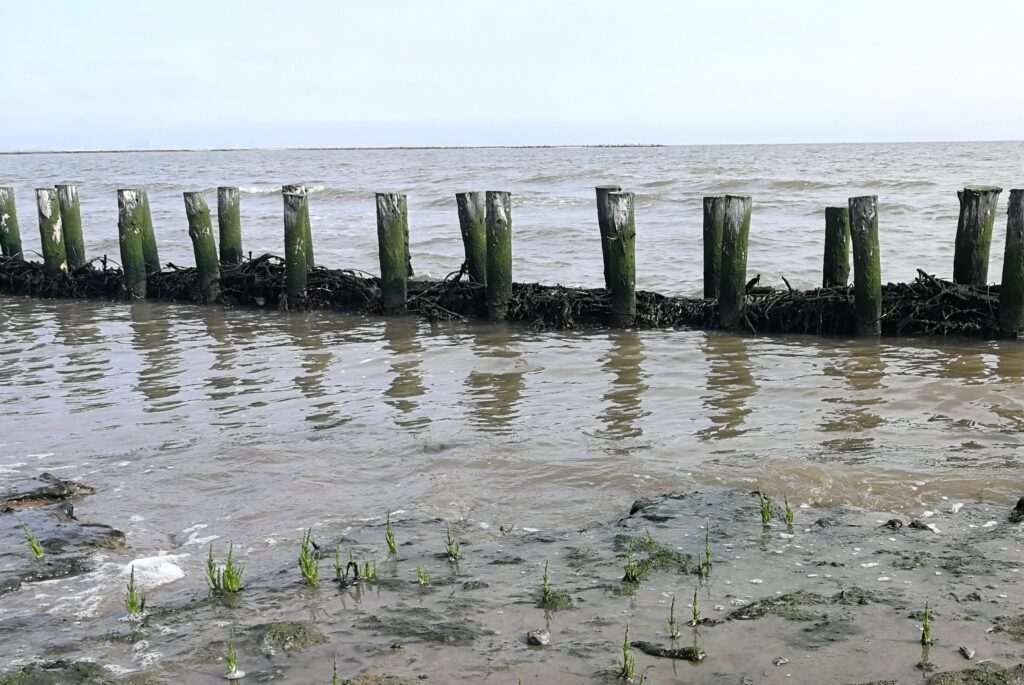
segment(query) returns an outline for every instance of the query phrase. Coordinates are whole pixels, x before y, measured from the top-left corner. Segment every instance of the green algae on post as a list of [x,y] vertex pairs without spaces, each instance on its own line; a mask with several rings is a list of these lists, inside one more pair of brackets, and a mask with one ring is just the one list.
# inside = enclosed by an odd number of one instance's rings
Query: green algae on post
[[51,188],[36,189],[36,194],[41,245],[41,249],[46,273],[52,277],[66,272],[68,268],[63,235],[63,230],[58,198],[56,190]]
[[80,202],[77,186],[73,184],[61,184],[56,186],[62,226],[67,265],[70,270],[82,266],[86,263],[86,257],[80,209]]
[[482,285],[486,285],[486,268],[487,243],[486,220],[486,198],[484,192],[464,192],[455,194],[461,233],[464,245],[466,270],[471,280]]
[[1024,326],[1024,189],[1014,189],[1010,191],[1007,224],[1007,230],[999,298],[999,325],[1003,335],[1014,336],[1020,335]]
[[738,329],[743,327],[746,296],[746,273],[752,204],[750,196],[740,196],[726,195],[724,201],[724,213],[719,301],[719,310],[720,324],[723,329]]
[[0,187],[0,250],[3,256],[9,257],[19,260],[23,260],[21,239],[15,204],[15,195],[12,187]]
[[605,221],[602,227],[602,238],[606,260],[605,271],[607,275],[611,304],[611,324],[617,327],[630,327],[636,319],[635,268],[635,237],[636,233],[634,209],[635,201],[634,194],[630,192],[610,192],[605,195]]
[[605,228],[608,221],[608,210],[607,197],[609,193],[615,192],[619,192],[623,189],[618,185],[604,185],[595,187],[596,194],[597,212],[600,242],[601,242],[603,271],[604,277],[604,286],[606,290],[611,290],[609,271],[609,261],[607,251],[607,244],[604,238]]
[[308,222],[308,198],[304,192],[283,192],[284,210],[284,229],[286,284],[288,302],[291,307],[300,307],[306,302],[307,270],[305,242]]
[[486,191],[487,259],[486,294],[489,319],[494,320],[503,320],[507,317],[508,302],[512,293],[512,232],[511,193],[503,191]]
[[138,191],[142,224],[142,245],[145,263],[145,268],[147,276],[161,271],[161,266],[147,191],[142,189]]
[[146,297],[147,290],[146,263],[143,248],[144,208],[141,202],[141,191],[134,189],[122,189],[117,191],[118,205],[118,227],[121,263],[124,275],[124,287],[126,295],[129,299],[142,299]]
[[184,192],[184,199],[190,239],[192,241],[197,270],[199,288],[205,302],[213,302],[218,298],[220,277],[219,263],[212,225],[211,215],[204,192]]
[[240,190],[236,187],[217,187],[218,211],[219,253],[220,265],[227,266],[240,264],[243,258],[241,232],[240,207]]
[[953,282],[960,284],[986,285],[987,281],[990,249],[998,199],[1002,189],[995,186],[967,186],[958,195],[960,199],[960,210],[956,235],[953,271]]
[[376,193],[376,204],[377,228],[379,261],[381,272],[381,292],[385,313],[396,313],[405,309],[408,283],[408,212],[406,195],[398,193]]
[[[305,212],[305,222],[303,230],[303,241],[304,263],[308,271],[312,270],[315,265],[311,227],[308,210],[308,203],[307,201]],[[292,193],[296,194],[300,194],[308,197],[309,192],[305,185],[298,184],[287,184],[282,187],[282,192],[286,194]]]
[[703,211],[703,253],[704,297],[708,299],[718,298],[720,293],[722,246],[725,216],[725,196],[705,196],[702,201]]
[[850,267],[850,244],[851,240],[848,207],[827,207],[825,211],[825,235],[823,265],[823,287],[846,286],[848,282]]
[[861,196],[848,199],[848,204],[853,253],[855,331],[857,335],[878,337],[881,332],[882,298],[880,254],[878,231],[877,196]]

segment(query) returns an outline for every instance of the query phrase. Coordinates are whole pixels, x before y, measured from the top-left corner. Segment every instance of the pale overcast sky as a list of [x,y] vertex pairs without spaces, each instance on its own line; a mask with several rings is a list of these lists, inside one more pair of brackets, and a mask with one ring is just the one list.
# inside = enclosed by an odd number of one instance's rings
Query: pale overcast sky
[[189,147],[654,143],[669,144],[1012,139],[1024,138],[1024,3],[1014,1],[854,0],[633,0],[472,0],[255,1],[251,0],[4,0],[0,20],[0,150]]

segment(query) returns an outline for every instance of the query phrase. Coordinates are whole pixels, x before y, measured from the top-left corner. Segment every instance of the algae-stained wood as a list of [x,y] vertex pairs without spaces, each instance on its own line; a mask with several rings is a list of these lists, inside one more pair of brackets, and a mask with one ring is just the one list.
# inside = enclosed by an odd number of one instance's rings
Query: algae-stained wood
[[486,285],[486,257],[487,251],[486,236],[486,197],[484,192],[464,192],[455,194],[460,227],[465,251],[467,272],[471,280],[482,285]]
[[849,221],[849,207],[827,207],[825,211],[825,234],[823,264],[823,287],[844,286],[848,284],[850,265],[850,245],[851,241]]
[[307,279],[306,248],[305,241],[308,234],[308,195],[304,192],[287,192],[283,192],[286,287],[289,304],[294,307],[303,305],[306,299]]
[[121,264],[123,270],[125,294],[130,299],[145,299],[147,290],[146,267],[143,238],[146,222],[146,208],[143,202],[143,191],[136,189],[122,189],[117,191],[118,207],[118,228]]
[[217,191],[218,209],[219,253],[220,263],[225,266],[236,265],[241,263],[243,259],[241,231],[240,204],[240,192],[238,187],[218,187]]
[[595,187],[596,202],[599,232],[601,243],[604,284],[606,290],[610,290],[610,285],[609,262],[607,251],[607,245],[604,237],[609,219],[608,194],[614,192],[620,192],[622,188],[618,185],[610,184]]
[[999,323],[1002,334],[1020,337],[1024,332],[1024,189],[1010,189],[1007,217],[1007,228],[1002,275],[999,294]]
[[720,293],[722,244],[725,215],[725,196],[705,196],[702,201],[703,217],[703,255],[704,297],[710,299],[718,298]]
[[508,302],[512,293],[512,220],[511,193],[504,191],[486,191],[487,259],[486,292],[489,318],[493,320],[504,320],[507,315]]
[[142,229],[142,242],[146,273],[149,274],[161,272],[161,265],[147,191],[143,189],[139,189],[139,209],[141,218],[143,222]]
[[39,228],[41,240],[41,248],[45,270],[49,275],[56,275],[67,271],[67,261],[64,242],[62,222],[57,192],[54,188],[38,188],[36,192]]
[[64,245],[68,268],[72,269],[84,265],[87,261],[85,249],[78,188],[76,184],[58,184],[56,188],[59,204],[64,240]]
[[988,280],[988,269],[991,243],[998,199],[1002,189],[996,186],[976,185],[965,187],[958,195],[960,199],[960,210],[955,243],[953,278],[955,283],[964,284],[985,285]]
[[0,187],[0,250],[4,256],[20,260],[23,259],[21,238],[16,209],[14,188],[10,187]]
[[308,199],[309,191],[307,187],[301,184],[287,184],[282,187],[282,192],[288,194],[301,194],[307,196],[307,201],[303,204],[304,220],[303,218],[305,235],[303,236],[304,256],[304,260],[307,270],[313,269],[315,265],[315,261],[308,206]]
[[186,192],[183,194],[188,225],[197,267],[198,285],[205,302],[214,302],[219,295],[219,285],[220,279],[219,262],[212,224],[211,213],[203,192]]
[[408,267],[408,212],[406,195],[398,193],[376,193],[376,211],[382,298],[385,311],[396,312],[405,309],[407,293]]
[[861,336],[879,336],[881,332],[882,297],[880,253],[878,231],[877,196],[861,196],[848,199],[848,209],[853,252],[855,332]]
[[720,326],[726,329],[738,329],[743,327],[743,314],[746,297],[746,273],[749,235],[752,207],[752,202],[749,196],[726,195],[724,201],[724,211],[719,302]]
[[634,208],[636,198],[632,192],[611,192],[606,195],[607,222],[602,231],[602,239],[606,246],[608,283],[611,303],[611,322],[613,326],[628,327],[634,323],[636,315],[635,276],[635,237],[636,233]]

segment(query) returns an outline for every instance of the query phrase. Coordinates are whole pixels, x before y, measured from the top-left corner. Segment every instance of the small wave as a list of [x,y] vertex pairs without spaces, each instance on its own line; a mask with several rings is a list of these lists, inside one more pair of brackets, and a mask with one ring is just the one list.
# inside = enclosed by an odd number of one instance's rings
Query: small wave
[[837,187],[830,183],[820,181],[801,179],[790,179],[788,180],[780,180],[771,182],[770,187],[774,189],[805,190],[825,190]]
[[240,186],[239,191],[244,194],[259,195],[263,194],[280,193],[282,189],[278,186],[269,187],[247,186]]
[[880,202],[878,208],[879,213],[908,214],[917,211],[915,207],[903,203],[887,202]]
[[873,179],[862,182],[862,186],[871,188],[875,187],[903,189],[914,188],[925,188],[938,186],[938,183],[926,180],[903,180],[881,179]]
[[662,179],[660,180],[651,181],[639,184],[642,188],[657,188],[664,187],[672,185],[677,182],[673,179]]

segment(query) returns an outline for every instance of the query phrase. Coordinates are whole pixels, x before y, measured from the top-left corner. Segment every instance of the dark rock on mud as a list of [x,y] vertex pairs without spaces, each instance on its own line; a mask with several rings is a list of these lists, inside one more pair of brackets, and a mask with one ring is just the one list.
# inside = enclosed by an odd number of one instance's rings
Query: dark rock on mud
[[394,637],[409,638],[442,645],[471,645],[477,638],[491,633],[474,621],[463,619],[458,620],[447,618],[425,607],[411,607],[380,616],[367,616],[359,621],[360,627]]
[[1019,523],[1024,521],[1024,497],[1021,497],[1016,504],[1009,516],[1009,523]]
[[549,644],[551,640],[550,631],[543,629],[538,630],[532,630],[527,633],[526,638],[527,644],[534,646],[545,646]]
[[650,656],[696,662],[702,661],[706,655],[703,650],[691,646],[676,648],[668,648],[646,641],[635,641],[630,643],[632,648],[633,647]]
[[925,681],[925,685],[1024,685],[1024,665],[1018,665],[1012,668],[1006,669],[997,667],[966,669],[961,671],[940,673],[932,676]]
[[1024,614],[1016,616],[1000,616],[995,619],[993,628],[994,632],[1005,633],[1013,640],[1017,642],[1024,642]]
[[[76,496],[93,492],[91,488],[44,473],[39,478],[20,483],[7,491],[0,501],[0,588],[0,594],[18,589],[22,583],[54,579],[81,574],[91,569],[88,555],[98,548],[110,549],[124,545],[124,533],[105,525],[78,522],[73,515],[74,511],[69,499]],[[39,541],[44,553],[42,558],[35,558],[28,545],[22,523]]]
[[19,670],[0,674],[0,685],[144,685],[159,682],[144,675],[136,674],[125,679],[117,679],[105,668],[97,663],[86,661],[71,662],[63,660],[31,664]]
[[244,642],[270,659],[281,652],[289,655],[301,652],[314,646],[327,643],[329,639],[316,628],[314,623],[309,621],[284,621],[254,626],[245,631],[246,635]]
[[[755,601],[728,614],[725,620],[752,620],[771,615],[794,621],[812,621],[828,618],[823,608],[832,605],[865,605],[874,602],[874,595],[868,591],[853,587],[828,596],[812,592],[799,591],[775,597],[769,597]],[[807,607],[818,607],[813,609]]]
[[344,685],[418,685],[420,681],[388,675],[382,675],[374,673],[366,673],[347,680],[343,680]]
[[489,583],[481,580],[473,580],[469,581],[465,581],[462,585],[462,589],[465,591],[471,591],[483,589],[490,587]]
[[540,597],[537,602],[537,607],[552,611],[559,611],[571,609],[573,605],[572,597],[568,593],[559,591],[551,591],[545,596]]

